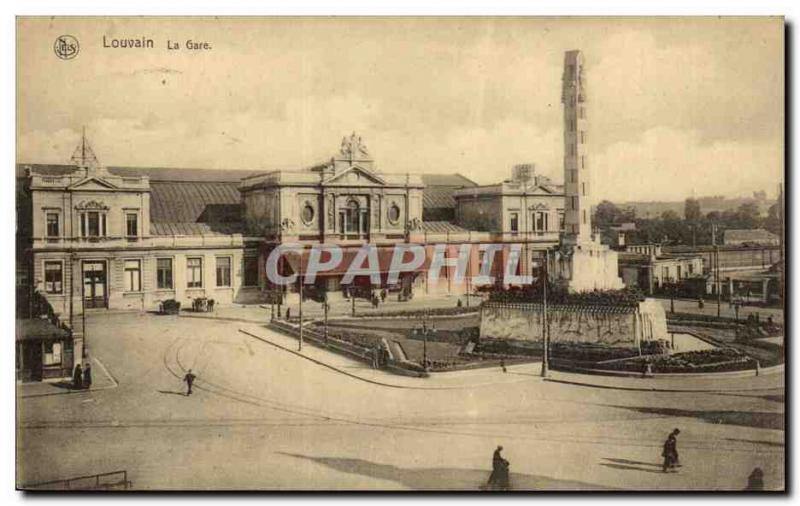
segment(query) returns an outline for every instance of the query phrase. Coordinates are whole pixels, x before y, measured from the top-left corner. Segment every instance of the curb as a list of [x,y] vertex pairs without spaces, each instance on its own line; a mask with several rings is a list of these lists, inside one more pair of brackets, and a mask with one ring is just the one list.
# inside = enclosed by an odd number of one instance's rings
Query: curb
[[714,388],[699,389],[697,388],[682,388],[650,387],[640,386],[642,387],[609,385],[599,384],[566,379],[550,378],[543,378],[544,382],[558,383],[576,386],[625,391],[654,392],[663,392],[700,393],[718,393],[741,392],[756,392],[770,390],[783,387],[770,386],[757,388],[740,388],[736,389]]
[[[422,386],[402,385],[387,383],[359,376],[303,354],[271,341],[246,330],[240,328],[239,332],[282,350],[293,354],[299,357],[357,380],[376,385],[381,386],[398,389],[419,390],[458,390],[497,385],[502,383],[483,383],[471,385],[453,386]],[[416,378],[424,380],[426,378]]]
[[112,375],[101,361],[94,356],[90,359],[95,362],[103,371],[106,376],[112,383],[112,385],[102,387],[83,390],[74,390],[68,389],[68,390],[46,393],[23,395],[17,395],[18,400],[19,399],[44,397],[73,394],[89,393],[117,388],[119,384],[118,380]]

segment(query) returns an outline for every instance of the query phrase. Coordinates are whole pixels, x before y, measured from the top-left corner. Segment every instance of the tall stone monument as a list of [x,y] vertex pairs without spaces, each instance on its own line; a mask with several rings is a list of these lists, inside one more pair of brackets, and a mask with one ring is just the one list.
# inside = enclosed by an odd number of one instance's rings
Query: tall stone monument
[[557,283],[562,284],[571,292],[581,292],[595,290],[620,289],[624,286],[618,274],[618,254],[599,242],[599,238],[593,237],[591,223],[591,165],[588,159],[587,129],[588,125],[586,109],[587,98],[585,86],[586,80],[583,55],[578,49],[565,52],[562,82],[562,101],[564,113],[564,180],[565,202],[564,227],[559,249],[554,256],[551,270]]

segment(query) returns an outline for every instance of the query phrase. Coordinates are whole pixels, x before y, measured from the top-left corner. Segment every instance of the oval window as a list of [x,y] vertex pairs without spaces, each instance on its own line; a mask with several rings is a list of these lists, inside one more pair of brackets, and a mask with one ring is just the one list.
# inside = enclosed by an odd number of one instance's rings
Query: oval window
[[301,216],[304,223],[309,224],[313,221],[315,212],[313,207],[310,204],[306,203],[303,209]]
[[388,218],[390,222],[394,224],[397,223],[400,217],[400,211],[401,213],[399,206],[396,204],[392,204],[389,209],[388,214]]

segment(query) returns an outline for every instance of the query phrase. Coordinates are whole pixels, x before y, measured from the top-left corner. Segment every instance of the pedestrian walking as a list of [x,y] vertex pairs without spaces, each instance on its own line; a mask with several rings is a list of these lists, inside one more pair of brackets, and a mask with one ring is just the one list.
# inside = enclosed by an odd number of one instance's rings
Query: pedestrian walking
[[675,468],[679,467],[679,457],[677,449],[677,435],[680,434],[680,429],[675,428],[670,434],[664,444],[662,454],[664,458],[663,469],[662,467],[663,472],[676,472]]
[[504,359],[501,358],[500,362],[500,366],[502,370],[503,373],[506,373],[507,371],[507,370]]
[[289,321],[290,319],[291,313],[291,309],[288,307],[287,306],[286,313],[286,320]]
[[490,490],[509,490],[510,488],[509,469],[510,465],[508,461],[502,457],[501,453],[503,449],[503,446],[498,446],[494,452],[492,462],[492,472],[486,486]]
[[188,396],[192,394],[192,388],[194,381],[197,377],[193,374],[191,369],[189,369],[186,374],[184,378],[184,380],[187,384],[188,388],[186,396],[187,395]]
[[745,491],[764,491],[763,470],[757,466],[751,473],[748,478],[748,482]]
[[87,362],[83,371],[83,388],[87,390],[91,388],[92,382],[92,372],[90,363]]
[[83,373],[81,365],[77,364],[74,370],[73,379],[73,389],[83,389]]

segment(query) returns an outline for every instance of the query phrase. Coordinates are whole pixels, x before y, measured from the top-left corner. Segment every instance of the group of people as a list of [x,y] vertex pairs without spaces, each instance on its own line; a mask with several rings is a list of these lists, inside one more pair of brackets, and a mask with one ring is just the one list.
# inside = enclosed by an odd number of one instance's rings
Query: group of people
[[87,390],[91,388],[92,380],[92,372],[90,363],[87,362],[83,368],[80,363],[76,365],[73,374],[73,389],[80,390],[86,389]]

